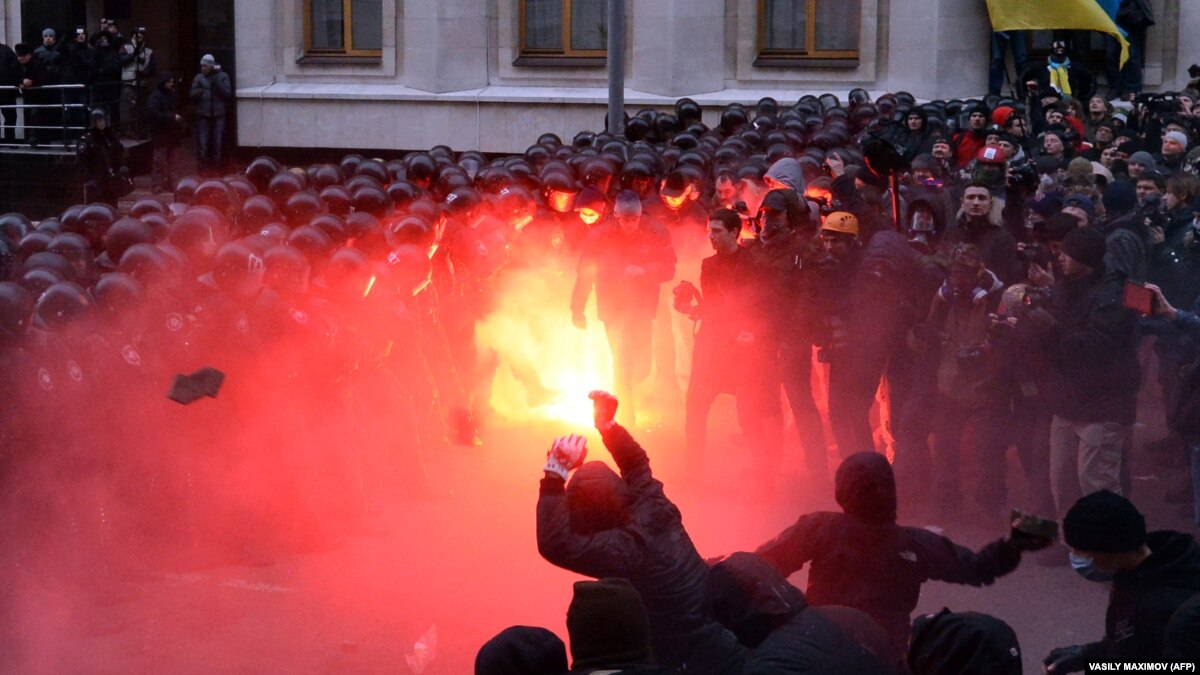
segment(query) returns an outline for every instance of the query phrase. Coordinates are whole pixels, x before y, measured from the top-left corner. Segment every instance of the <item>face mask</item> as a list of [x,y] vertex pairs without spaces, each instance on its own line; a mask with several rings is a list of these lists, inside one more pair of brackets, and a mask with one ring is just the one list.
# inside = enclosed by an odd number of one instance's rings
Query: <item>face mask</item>
[[1095,567],[1094,560],[1090,557],[1080,556],[1072,552],[1069,555],[1070,562],[1074,571],[1087,580],[1099,583],[1111,582],[1114,579],[1112,574],[1102,571]]

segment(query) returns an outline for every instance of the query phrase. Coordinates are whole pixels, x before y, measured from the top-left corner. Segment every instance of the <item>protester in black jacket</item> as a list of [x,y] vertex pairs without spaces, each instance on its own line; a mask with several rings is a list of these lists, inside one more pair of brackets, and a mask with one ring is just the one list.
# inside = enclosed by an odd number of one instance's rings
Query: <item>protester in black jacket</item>
[[175,91],[176,81],[172,72],[163,73],[158,79],[157,84],[147,103],[147,117],[150,128],[153,151],[153,160],[151,181],[152,189],[165,192],[173,189],[174,185],[171,168],[175,151],[179,144],[183,130],[184,119],[178,111],[178,101]]
[[1064,276],[1055,288],[1048,309],[1037,309],[1028,316],[1036,330],[1044,331],[1040,341],[1045,347],[1052,374],[1050,400],[1054,416],[1051,426],[1051,487],[1059,514],[1078,497],[1104,488],[1120,492],[1120,468],[1126,439],[1134,422],[1140,370],[1136,355],[1136,317],[1122,305],[1123,278],[1105,273],[1105,237],[1092,227],[1074,229],[1063,239],[1060,263]]
[[122,184],[127,180],[128,172],[124,165],[124,149],[119,138],[108,123],[108,119],[103,110],[95,109],[91,116],[92,123],[80,146],[78,153],[86,174],[85,193],[85,201],[89,203],[100,201],[116,207],[118,198],[128,191],[123,191]]
[[806,596],[812,605],[844,605],[866,612],[886,630],[901,654],[906,650],[910,629],[910,615],[917,603],[922,583],[931,579],[976,586],[988,585],[1017,568],[1022,551],[1043,548],[1051,543],[1016,531],[987,545],[976,553],[926,529],[901,526],[896,523],[896,491],[891,467],[884,456],[870,451],[849,456],[836,471],[835,496],[844,513],[818,512],[807,514],[756,551],[787,576],[811,562]]
[[1147,533],[1143,515],[1126,499],[1106,489],[1083,497],[1072,506],[1063,521],[1064,539],[1076,554],[1091,561],[1095,570],[1111,579],[1112,585],[1105,621],[1105,637],[1099,642],[1053,649],[1044,661],[1048,672],[1057,674],[1083,671],[1089,661],[1158,661],[1164,659],[1164,641],[1167,627],[1176,611],[1188,600],[1200,595],[1200,547],[1192,535],[1166,530]]
[[898,672],[899,656],[885,632],[866,614],[847,607],[811,607],[802,592],[790,583],[766,560],[754,554],[742,552],[733,554],[713,566],[708,575],[708,590],[715,617],[739,638],[733,660],[712,655],[708,657],[728,664],[728,673],[769,673],[777,675],[821,674],[826,675],[881,675]]
[[940,613],[920,616],[914,621],[913,634],[908,656],[908,665],[913,675],[1022,675],[1021,653],[1016,634],[1008,624],[996,617],[974,612],[954,613],[944,608]]
[[[556,440],[548,458],[537,507],[537,547],[544,559],[559,567],[594,578],[616,577],[628,579],[642,596],[648,611],[652,648],[659,665],[688,668],[689,672],[720,673],[719,665],[689,660],[692,646],[734,639],[709,616],[705,599],[705,581],[708,569],[683,527],[681,513],[664,493],[662,483],[653,477],[646,452],[623,427],[613,422],[618,400],[605,392],[593,392],[596,426],[621,472],[620,478],[601,462],[582,463],[587,451],[582,436]],[[568,485],[565,481],[571,470],[577,470]]]

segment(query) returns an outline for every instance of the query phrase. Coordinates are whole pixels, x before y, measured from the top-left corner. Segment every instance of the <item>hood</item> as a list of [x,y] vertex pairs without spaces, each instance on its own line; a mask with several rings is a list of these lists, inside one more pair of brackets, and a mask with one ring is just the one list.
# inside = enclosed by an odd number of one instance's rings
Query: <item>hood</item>
[[175,76],[171,71],[167,71],[160,74],[156,80],[156,87],[165,91],[166,89],[166,84]]
[[715,619],[735,634],[740,642],[750,648],[757,647],[773,629],[807,607],[808,603],[800,590],[789,583],[779,571],[763,558],[753,553],[739,552],[731,555],[711,568],[707,577],[707,590]]
[[560,675],[567,672],[566,646],[559,637],[545,628],[521,626],[512,626],[499,633],[480,648],[475,661],[475,675]]
[[1135,233],[1122,227],[1111,233],[1108,237],[1104,258],[1104,266],[1105,270],[1123,280],[1128,278],[1139,282],[1145,271],[1145,264],[1144,260],[1145,248]]
[[835,499],[845,513],[861,520],[873,523],[895,523],[897,504],[895,480],[891,465],[883,455],[875,452],[859,452],[845,459],[835,473]]
[[974,675],[1022,675],[1021,654],[1016,634],[1008,624],[992,616],[973,612],[954,613],[944,609],[936,614],[920,616],[914,622],[908,658],[909,665],[914,675],[957,675],[965,672]]
[[801,166],[798,160],[789,157],[785,157],[778,160],[769,168],[765,175],[782,183],[789,186],[799,194],[803,193],[805,189],[805,183],[803,177]]
[[1151,580],[1158,584],[1166,584],[1171,586],[1200,593],[1200,548],[1194,536],[1180,532],[1163,530],[1148,533],[1147,543],[1153,554],[1132,572],[1117,575],[1116,580],[1118,584],[1123,578],[1130,577],[1135,584],[1141,584]]
[[1166,628],[1164,638],[1164,658],[1169,660],[1190,661],[1200,661],[1200,594],[1197,594],[1175,611]]
[[629,518],[630,491],[627,484],[603,462],[594,461],[583,464],[575,473],[565,489],[570,519],[571,529],[579,534],[591,534],[623,525]]
[[863,272],[883,281],[894,279],[908,280],[916,277],[920,261],[920,256],[903,235],[892,230],[882,230],[873,235],[864,250],[860,268]]

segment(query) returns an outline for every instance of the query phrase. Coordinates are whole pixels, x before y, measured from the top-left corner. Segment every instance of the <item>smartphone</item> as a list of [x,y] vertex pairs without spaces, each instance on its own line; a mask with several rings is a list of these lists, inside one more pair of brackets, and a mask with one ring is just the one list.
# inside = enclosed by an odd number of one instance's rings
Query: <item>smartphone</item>
[[1137,282],[1126,280],[1124,285],[1123,300],[1124,307],[1135,311],[1144,316],[1149,316],[1153,314],[1154,308],[1154,292]]
[[1016,529],[1031,535],[1051,540],[1056,539],[1058,531],[1058,525],[1056,521],[1045,519],[1039,517],[1020,510],[1014,509],[1011,513],[1011,519],[1018,522]]

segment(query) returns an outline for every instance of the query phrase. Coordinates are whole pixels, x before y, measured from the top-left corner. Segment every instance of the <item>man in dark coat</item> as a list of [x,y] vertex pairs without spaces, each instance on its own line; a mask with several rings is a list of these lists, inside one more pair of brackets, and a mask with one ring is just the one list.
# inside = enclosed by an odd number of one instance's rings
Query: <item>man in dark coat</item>
[[78,150],[79,159],[86,172],[85,195],[85,202],[90,203],[98,201],[116,206],[118,198],[124,194],[122,186],[123,180],[127,178],[128,172],[124,165],[124,147],[114,131],[110,126],[108,118],[102,109],[98,108],[91,113],[91,125]]
[[565,675],[567,668],[566,648],[562,640],[546,628],[522,626],[512,626],[502,631],[483,645],[477,654],[474,669],[475,675]]
[[1054,415],[1051,427],[1051,486],[1057,510],[1062,514],[1079,496],[1107,488],[1120,493],[1120,472],[1125,443],[1135,418],[1140,371],[1136,353],[1137,331],[1135,315],[1123,306],[1123,278],[1106,274],[1104,258],[1106,247],[1104,235],[1092,227],[1073,229],[1063,240],[1059,259],[1064,277],[1054,289],[1048,309],[1037,309],[1029,314],[1032,329],[1042,334],[1034,339],[1045,347],[1052,374],[1050,397]]
[[233,100],[233,92],[231,80],[228,74],[224,72],[211,54],[205,54],[201,60],[201,72],[196,75],[191,84],[190,95],[196,106],[197,159],[199,168],[203,171],[217,171],[221,168],[227,107]]
[[961,210],[955,224],[949,227],[940,242],[944,252],[948,255],[958,244],[967,243],[976,245],[981,251],[985,266],[1005,284],[1015,283],[1021,280],[1021,267],[1018,262],[1015,238],[1002,224],[999,205],[987,184],[972,181],[964,190]]
[[1016,634],[1008,624],[998,618],[975,612],[954,613],[944,608],[940,613],[920,616],[914,621],[913,634],[908,656],[909,668],[914,675],[958,675],[966,673],[973,675],[1022,675],[1021,653]]
[[657,663],[669,667],[687,667],[689,672],[722,673],[719,665],[691,657],[696,644],[719,650],[720,642],[735,639],[709,616],[705,595],[705,582],[708,570],[684,528],[678,508],[665,495],[662,483],[653,476],[646,452],[623,427],[613,422],[618,400],[603,392],[593,392],[596,426],[622,474],[618,477],[602,462],[583,463],[587,451],[582,437],[568,437],[555,441],[544,469],[537,509],[537,544],[541,556],[556,566],[597,579],[612,577],[628,579],[644,600],[649,621],[650,641]]
[[728,673],[770,673],[774,675],[883,675],[899,672],[900,657],[885,632],[865,613],[846,607],[811,607],[799,589],[792,585],[768,562],[756,554],[741,552],[730,555],[712,567],[708,577],[708,590],[715,617],[738,637],[736,652],[732,661],[717,655],[708,657],[728,664]]
[[176,83],[173,74],[168,71],[161,75],[154,90],[150,95],[147,105],[147,115],[153,148],[153,158],[151,182],[152,189],[164,192],[172,190],[174,186],[171,170],[173,157],[182,135],[184,120],[178,111],[178,102],[175,91]]
[[596,290],[597,315],[604,325],[613,359],[614,382],[617,395],[626,404],[627,414],[622,417],[631,427],[635,422],[633,387],[649,375],[652,338],[652,324],[657,310],[660,286],[674,276],[676,257],[669,237],[661,227],[642,221],[640,201],[634,193],[625,190],[618,197],[613,220],[597,227],[588,233],[580,259],[571,300],[572,321],[580,329],[587,327],[584,311],[594,286]]
[[1048,672],[1057,674],[1083,671],[1089,661],[1158,661],[1164,659],[1164,642],[1168,625],[1176,611],[1187,601],[1200,595],[1200,547],[1192,535],[1166,530],[1147,533],[1143,515],[1126,499],[1110,491],[1103,490],[1081,498],[1069,510],[1063,522],[1064,539],[1077,555],[1091,561],[1096,571],[1112,581],[1103,639],[1093,643],[1053,649],[1044,661]]
[[885,629],[901,654],[906,651],[910,630],[910,615],[917,603],[921,586],[928,579],[978,586],[989,585],[1018,566],[1022,551],[1042,549],[1052,542],[1016,531],[974,552],[928,530],[896,524],[896,493],[892,469],[884,455],[865,451],[846,458],[835,473],[835,497],[843,512],[815,512],[806,515],[756,551],[787,576],[811,562],[807,599],[814,605],[842,605],[865,611]]

